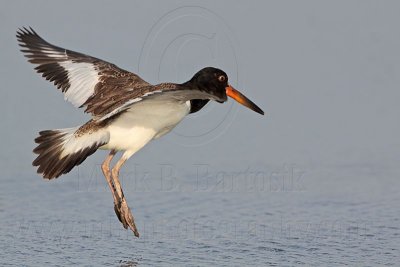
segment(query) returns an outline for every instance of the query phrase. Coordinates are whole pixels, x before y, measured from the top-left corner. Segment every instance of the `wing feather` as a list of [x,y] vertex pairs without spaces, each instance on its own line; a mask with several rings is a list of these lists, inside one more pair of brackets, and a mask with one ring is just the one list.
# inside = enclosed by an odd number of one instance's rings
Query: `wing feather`
[[62,48],[51,44],[43,39],[31,28],[22,28],[17,33],[17,38],[22,51],[28,59],[28,61],[36,65],[35,70],[52,83],[64,93],[65,99],[77,107],[86,107],[85,112],[90,113],[95,117],[101,115],[102,111],[94,101],[97,101],[106,103],[122,97],[127,92],[134,91],[142,87],[149,87],[151,85],[135,74],[120,68],[115,65],[97,58]]
[[31,28],[22,28],[17,31],[17,38],[22,51],[28,59],[28,61],[36,65],[35,70],[52,83],[63,93],[65,99],[77,107],[85,107],[85,112],[91,114],[94,120],[102,121],[112,117],[130,108],[135,103],[149,99],[163,100],[165,96],[169,100],[173,99],[182,102],[194,99],[212,99],[216,97],[197,90],[192,90],[181,85],[172,83],[163,83],[153,86],[145,81],[137,75],[131,72],[122,69],[113,64],[91,56],[76,52],[53,45],[43,39]]

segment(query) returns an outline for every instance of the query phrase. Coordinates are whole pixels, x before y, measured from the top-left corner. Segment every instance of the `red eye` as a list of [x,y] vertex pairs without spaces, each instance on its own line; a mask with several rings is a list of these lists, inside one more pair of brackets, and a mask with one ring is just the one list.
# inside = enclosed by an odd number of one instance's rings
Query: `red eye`
[[220,82],[224,82],[226,78],[224,77],[226,76],[220,75],[218,78],[218,79]]

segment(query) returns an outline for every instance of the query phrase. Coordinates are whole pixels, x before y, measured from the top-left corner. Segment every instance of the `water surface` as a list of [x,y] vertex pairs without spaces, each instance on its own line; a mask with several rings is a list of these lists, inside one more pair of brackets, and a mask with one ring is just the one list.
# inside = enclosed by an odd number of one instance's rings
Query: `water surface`
[[7,177],[1,182],[0,211],[1,224],[0,233],[0,265],[59,266],[73,265],[88,266],[261,266],[291,266],[296,265],[319,266],[377,266],[399,264],[400,233],[399,222],[400,185],[399,170],[392,168],[372,168],[368,166],[336,166],[332,167],[298,167],[295,173],[276,172],[278,168],[259,168],[262,172],[247,175],[233,172],[225,175],[209,173],[208,177],[191,174],[181,177],[179,181],[171,179],[162,181],[156,175],[143,178],[140,173],[126,172],[124,178],[125,194],[136,218],[141,236],[138,240],[130,231],[124,230],[114,214],[111,194],[101,176],[71,174],[54,181],[46,181],[35,175],[20,177]]

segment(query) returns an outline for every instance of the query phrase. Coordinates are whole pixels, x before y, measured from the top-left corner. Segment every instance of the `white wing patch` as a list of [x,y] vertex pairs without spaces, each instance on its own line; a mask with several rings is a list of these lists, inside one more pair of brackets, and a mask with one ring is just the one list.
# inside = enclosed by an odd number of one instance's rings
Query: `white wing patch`
[[60,60],[66,60],[67,58],[66,52],[64,49],[64,53],[62,53],[59,51],[55,50],[50,47],[43,47],[42,45],[42,50],[41,48],[42,53],[49,57],[54,58]]
[[65,61],[57,63],[61,66],[66,70],[68,74],[68,78],[70,86],[64,95],[65,100],[71,102],[75,107],[79,107],[84,104],[87,99],[94,94],[94,90],[96,85],[99,81],[98,73],[95,68],[93,64],[89,63],[78,63],[70,61]]
[[79,127],[63,129],[59,130],[66,134],[61,138],[63,139],[62,144],[62,152],[60,156],[60,160],[61,159],[68,155],[76,153],[92,146],[107,143],[109,139],[109,133],[105,130],[99,130],[95,132],[90,133],[79,136],[75,136],[74,134]]

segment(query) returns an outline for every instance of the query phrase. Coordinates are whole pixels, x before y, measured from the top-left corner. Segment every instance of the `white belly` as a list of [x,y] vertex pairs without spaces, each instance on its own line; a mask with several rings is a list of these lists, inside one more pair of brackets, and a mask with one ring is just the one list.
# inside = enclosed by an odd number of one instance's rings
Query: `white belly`
[[110,139],[108,143],[100,148],[105,149],[123,150],[131,153],[132,154],[139,150],[150,141],[155,138],[157,138],[171,131],[190,111],[190,103],[180,103],[175,101],[171,102],[152,100],[135,103],[130,109],[120,116],[107,127],[110,134]]

